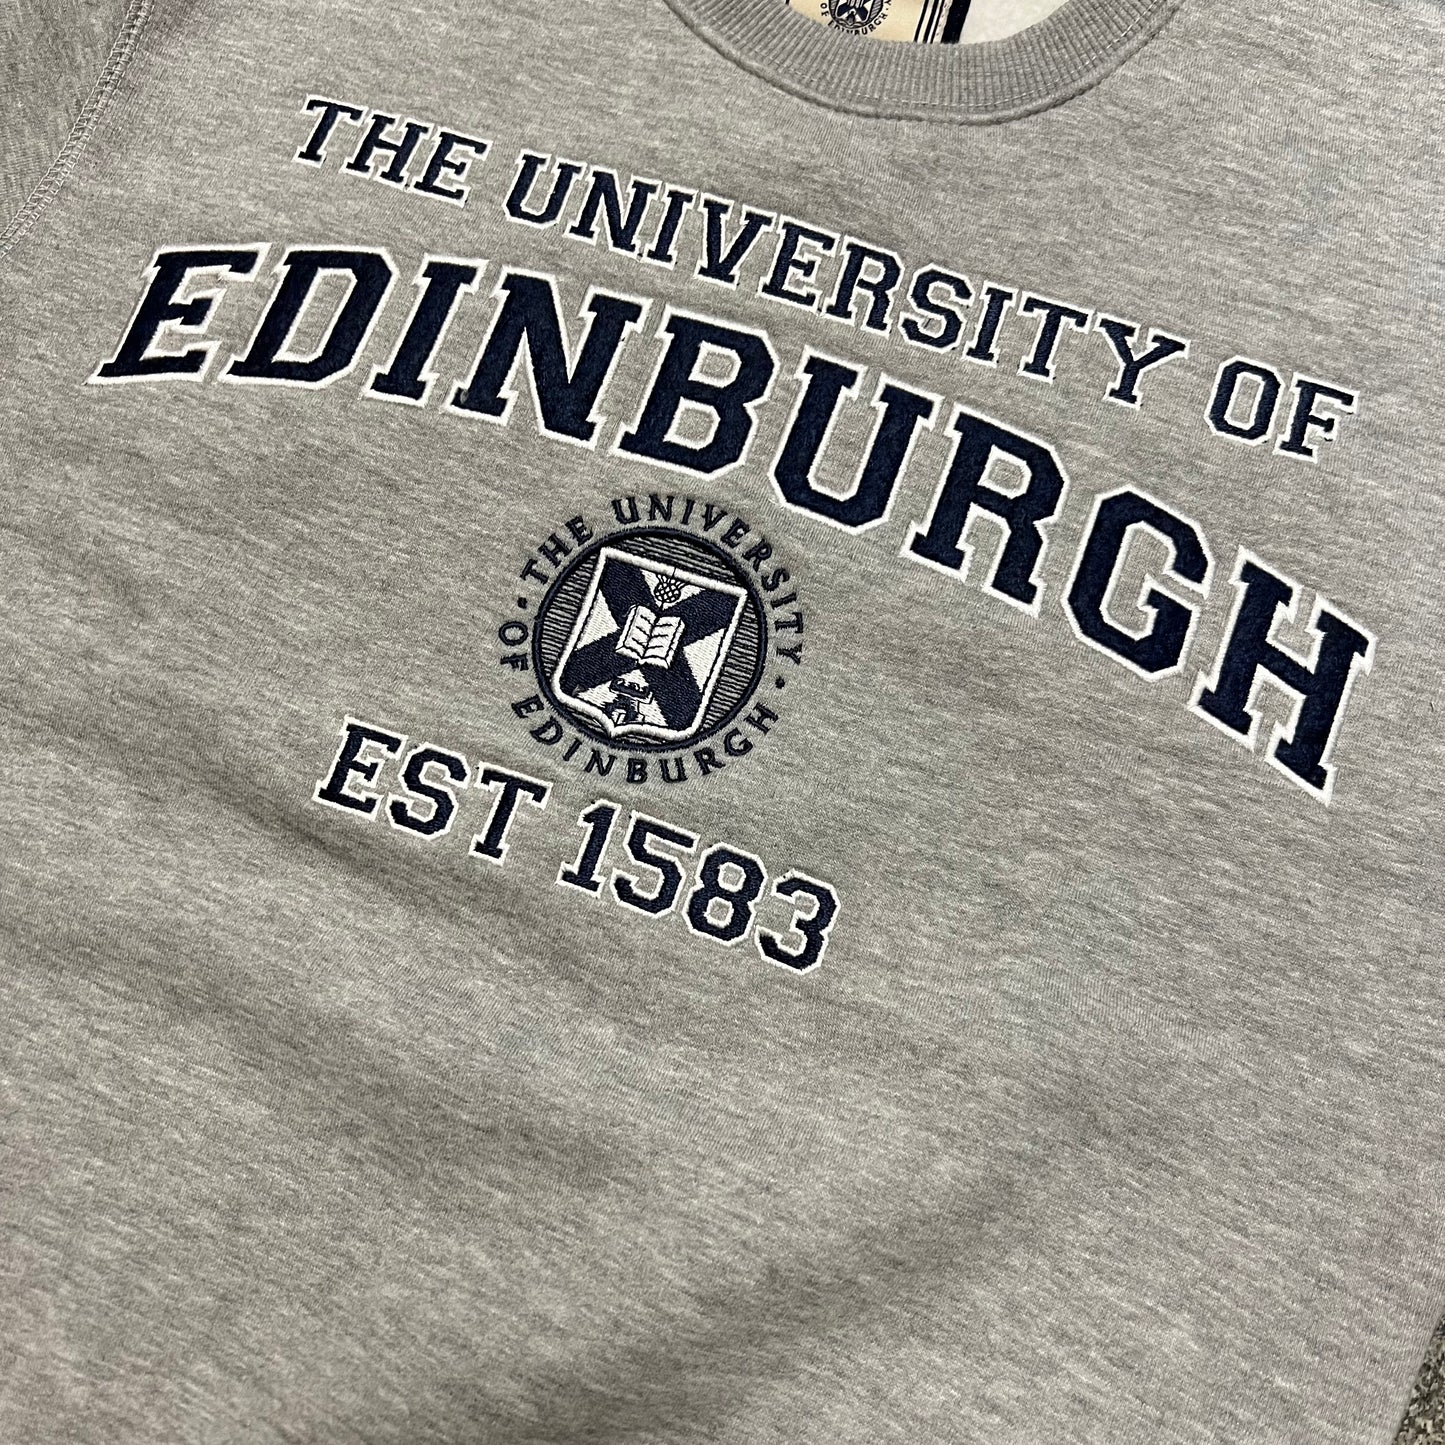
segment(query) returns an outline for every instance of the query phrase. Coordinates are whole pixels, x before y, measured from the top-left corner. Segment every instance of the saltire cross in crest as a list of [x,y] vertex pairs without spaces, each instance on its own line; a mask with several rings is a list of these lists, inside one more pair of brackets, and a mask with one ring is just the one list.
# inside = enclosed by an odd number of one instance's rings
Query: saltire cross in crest
[[610,738],[636,737],[679,743],[699,730],[748,597],[744,588],[617,548],[603,547],[580,611],[554,673],[554,688],[565,701],[593,719]]

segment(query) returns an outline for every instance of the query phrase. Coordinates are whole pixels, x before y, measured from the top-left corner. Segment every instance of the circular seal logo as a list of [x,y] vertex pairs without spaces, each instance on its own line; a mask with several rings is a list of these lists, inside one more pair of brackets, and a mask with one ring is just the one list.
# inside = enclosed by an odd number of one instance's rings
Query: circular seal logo
[[830,26],[854,33],[867,34],[877,29],[884,19],[889,0],[823,0],[824,16]]
[[[629,782],[658,776],[670,782],[708,773],[749,752],[780,720],[778,697],[788,682],[781,668],[802,663],[802,614],[789,569],[777,564],[772,545],[728,509],[688,498],[617,499],[612,506],[622,526],[602,534],[581,516],[549,536],[522,570],[522,577],[542,584],[536,596],[518,596],[518,614],[500,627],[504,666],[533,675],[536,691],[511,705],[539,743],[586,770],[606,776],[621,754]],[[769,702],[756,697],[767,681]]]

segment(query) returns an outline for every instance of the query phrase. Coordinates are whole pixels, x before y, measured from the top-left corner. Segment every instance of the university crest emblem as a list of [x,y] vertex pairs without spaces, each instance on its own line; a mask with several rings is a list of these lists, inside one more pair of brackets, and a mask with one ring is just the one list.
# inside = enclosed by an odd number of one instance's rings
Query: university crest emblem
[[590,719],[611,739],[646,739],[675,746],[693,737],[701,728],[718,681],[728,661],[748,594],[744,587],[616,546],[601,547],[579,612],[552,678],[557,697]]

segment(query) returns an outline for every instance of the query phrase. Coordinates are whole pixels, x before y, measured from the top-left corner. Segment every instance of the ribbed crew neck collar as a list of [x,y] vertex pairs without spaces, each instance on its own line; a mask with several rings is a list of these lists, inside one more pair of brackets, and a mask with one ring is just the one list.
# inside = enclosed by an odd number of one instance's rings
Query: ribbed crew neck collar
[[775,0],[665,0],[681,19],[702,39],[733,62],[779,88],[829,108],[872,116],[968,123],[1002,122],[1048,108],[1093,86],[1157,33],[1182,0],[1068,0],[1044,19],[1013,36],[974,44],[921,44],[860,37],[820,24]]

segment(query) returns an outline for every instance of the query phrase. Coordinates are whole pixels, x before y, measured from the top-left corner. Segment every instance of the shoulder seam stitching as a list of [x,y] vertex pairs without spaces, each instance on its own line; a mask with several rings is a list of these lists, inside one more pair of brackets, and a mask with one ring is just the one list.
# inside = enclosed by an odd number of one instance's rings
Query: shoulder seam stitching
[[126,15],[104,65],[61,149],[27,200],[9,223],[0,232],[0,259],[4,258],[28,232],[60,191],[99,121],[110,98],[118,86],[133,55],[140,33],[152,7],[153,0],[130,0]]

